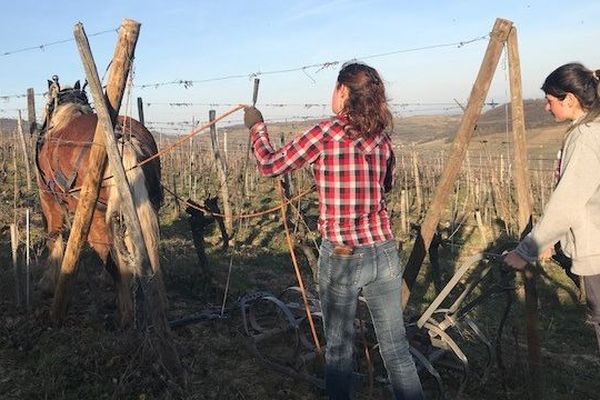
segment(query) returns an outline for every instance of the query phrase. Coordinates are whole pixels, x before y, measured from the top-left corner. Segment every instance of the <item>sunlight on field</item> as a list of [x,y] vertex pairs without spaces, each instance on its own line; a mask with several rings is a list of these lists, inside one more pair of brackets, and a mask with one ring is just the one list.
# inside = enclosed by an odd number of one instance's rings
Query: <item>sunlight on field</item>
[[[138,398],[161,398],[162,387],[174,384],[154,361],[143,358],[140,348],[130,347],[135,340],[117,328],[113,286],[98,264],[97,258],[88,251],[82,263],[65,327],[54,329],[49,318],[50,299],[40,295],[35,285],[45,265],[45,236],[36,190],[26,191],[20,152],[14,153],[14,121],[2,120],[0,140],[0,308],[0,392],[11,398],[32,398],[40,389],[54,398],[67,389],[70,397],[114,398],[135,393]],[[201,204],[209,197],[219,196],[220,186],[207,136],[197,139],[162,158],[165,199],[160,214],[162,236],[160,251],[170,305],[169,316],[175,321],[210,307],[225,310],[225,318],[188,325],[174,330],[175,339],[191,378],[189,393],[207,393],[203,398],[286,399],[322,399],[322,392],[303,381],[295,381],[260,364],[247,350],[237,303],[239,296],[260,289],[277,294],[297,283],[288,254],[279,210],[235,222],[230,245],[226,250],[217,223],[206,226],[204,240],[210,275],[201,269],[191,234],[189,217],[178,199],[191,199]],[[511,194],[511,140],[504,123],[505,115],[484,115],[468,149],[468,155],[439,226],[442,243],[439,248],[440,279],[445,283],[468,256],[516,238],[516,205]],[[585,310],[574,283],[556,265],[547,263],[539,281],[539,328],[542,333],[543,374],[549,383],[547,399],[589,398],[597,386],[592,376],[600,365],[590,354],[596,349],[592,330],[583,323]],[[399,170],[393,192],[388,197],[396,234],[404,243],[403,258],[407,261],[415,234],[410,225],[421,223],[446,162],[452,135],[459,121],[459,116],[424,116],[396,120],[394,134]],[[522,371],[526,366],[526,323],[522,282],[517,279],[517,299],[501,339],[505,370],[493,368],[487,383],[467,385],[464,399],[521,398],[526,390]],[[251,165],[249,176],[243,177],[246,143],[244,128],[227,128],[228,142],[222,136],[219,145],[227,162],[230,199],[235,215],[269,210],[281,204],[275,181],[259,177]],[[538,121],[528,133],[529,163],[536,216],[551,192],[554,160],[565,127]],[[315,287],[305,249],[315,252],[317,204],[313,191],[291,203],[289,214],[305,285],[314,292]],[[30,263],[30,311],[14,307],[14,273],[11,263],[10,223],[17,222],[20,230],[19,263],[25,263],[25,208],[31,209]],[[437,295],[428,259],[423,267],[406,312],[407,321],[416,320]],[[494,339],[503,304],[499,299],[473,311],[472,318]],[[311,125],[307,123],[275,124],[270,128],[274,144],[289,139]],[[289,176],[292,196],[309,188],[313,181],[308,170]],[[455,375],[449,370],[443,372],[451,393]],[[156,139],[164,147],[175,139],[165,135]],[[474,368],[483,362],[475,345]],[[367,399],[367,387],[361,386],[358,399]],[[384,396],[385,387],[376,385],[374,394]],[[16,153],[17,169],[12,165]]]

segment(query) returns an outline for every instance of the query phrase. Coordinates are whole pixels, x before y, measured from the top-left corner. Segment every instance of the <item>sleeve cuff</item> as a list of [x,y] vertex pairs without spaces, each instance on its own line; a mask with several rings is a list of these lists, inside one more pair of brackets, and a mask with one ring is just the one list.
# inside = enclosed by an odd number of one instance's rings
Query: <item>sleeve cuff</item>
[[251,140],[252,144],[253,143],[258,139],[261,137],[266,135],[266,126],[264,122],[259,122],[255,124],[250,128]]
[[518,255],[525,260],[530,263],[537,261],[539,255],[539,251],[538,246],[533,237],[529,234],[519,243],[515,250]]

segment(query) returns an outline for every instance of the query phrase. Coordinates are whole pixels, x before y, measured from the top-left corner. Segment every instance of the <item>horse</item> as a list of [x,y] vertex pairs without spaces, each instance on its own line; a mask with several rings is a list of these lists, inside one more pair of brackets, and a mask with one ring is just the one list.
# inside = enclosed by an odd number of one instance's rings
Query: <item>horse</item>
[[[52,294],[57,281],[64,252],[64,234],[78,203],[80,189],[87,169],[87,163],[98,119],[89,103],[85,89],[78,80],[73,87],[61,88],[57,76],[53,76],[53,81],[48,80],[48,100],[45,110],[45,118],[37,140],[36,151],[37,180],[39,188],[39,196],[47,233],[48,260],[47,267],[38,285],[44,294]],[[158,157],[151,160],[140,167],[136,167],[138,163],[157,154],[157,145],[151,133],[140,122],[128,117],[118,116],[115,128],[115,134],[141,226],[144,240],[155,279],[159,279],[161,294],[164,299],[164,287],[161,274],[158,250],[160,237],[159,232],[158,212],[163,198],[160,161]],[[124,327],[133,321],[134,310],[130,286],[134,277],[140,274],[131,264],[131,250],[133,245],[124,224],[120,210],[120,197],[116,186],[112,182],[110,171],[105,167],[102,184],[93,215],[87,241],[98,256],[115,282],[120,323]]]

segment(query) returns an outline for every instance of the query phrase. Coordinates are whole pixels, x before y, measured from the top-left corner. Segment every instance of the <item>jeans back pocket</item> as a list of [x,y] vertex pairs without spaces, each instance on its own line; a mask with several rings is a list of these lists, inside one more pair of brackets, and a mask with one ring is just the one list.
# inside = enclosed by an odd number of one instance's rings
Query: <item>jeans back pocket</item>
[[341,255],[329,253],[321,255],[324,257],[323,264],[319,267],[327,271],[321,271],[321,274],[325,273],[326,277],[331,285],[345,287],[356,286],[359,282],[363,265],[363,254]]
[[386,246],[383,250],[385,266],[380,266],[384,267],[379,270],[386,270],[389,274],[389,278],[395,279],[403,274],[403,269],[404,267],[401,262],[399,253],[399,249],[394,246]]

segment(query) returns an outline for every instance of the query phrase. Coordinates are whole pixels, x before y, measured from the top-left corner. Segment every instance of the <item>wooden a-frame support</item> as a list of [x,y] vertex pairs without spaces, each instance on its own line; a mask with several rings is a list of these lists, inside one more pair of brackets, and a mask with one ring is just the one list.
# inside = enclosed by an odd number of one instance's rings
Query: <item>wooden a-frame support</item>
[[[107,163],[107,155],[102,124],[100,114],[94,136],[93,143],[98,145],[91,146],[88,162],[89,167],[83,181],[80,196],[73,220],[55,291],[52,313],[53,317],[56,321],[61,321],[65,316],[70,288],[77,269],[79,260],[89,232],[104,173]],[[102,98],[99,106],[108,102],[109,112],[109,121],[111,131],[119,111],[139,32],[140,24],[130,20],[125,20],[121,27],[110,70],[108,74],[108,82],[106,90],[106,99]],[[78,46],[89,46],[82,27],[79,23],[74,29]]]
[[114,135],[114,125],[119,111],[139,34],[140,24],[136,21],[125,19],[122,24],[107,81],[106,95],[104,94],[86,34],[81,23],[75,25],[74,33],[98,117],[93,143],[99,145],[91,146],[87,169],[68,241],[57,284],[52,311],[53,318],[57,321],[62,321],[66,312],[68,292],[73,280],[81,253],[89,232],[104,173],[108,160],[112,175],[121,197],[121,207],[126,227],[136,245],[132,249],[132,261],[141,273],[138,279],[143,297],[144,315],[142,328],[147,332],[151,331],[157,342],[157,350],[163,364],[180,383],[185,384],[186,378],[177,352],[171,339],[162,289],[162,284],[159,279],[152,279],[153,273],[130,189]]
[[[422,224],[405,269],[402,297],[403,308],[407,304],[413,287],[443,211],[447,203],[463,161],[492,80],[505,44],[507,48],[511,97],[512,125],[512,133],[514,145],[514,180],[518,202],[518,219],[521,236],[531,225],[531,209],[530,184],[527,169],[527,156],[521,80],[516,29],[511,21],[498,18],[495,22],[484,57],[451,149],[447,165],[440,178],[435,193]],[[537,295],[535,283],[535,275],[529,273],[524,276],[526,299],[528,354],[530,394],[532,399],[541,399],[540,387],[541,368],[537,310]]]

